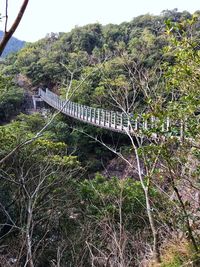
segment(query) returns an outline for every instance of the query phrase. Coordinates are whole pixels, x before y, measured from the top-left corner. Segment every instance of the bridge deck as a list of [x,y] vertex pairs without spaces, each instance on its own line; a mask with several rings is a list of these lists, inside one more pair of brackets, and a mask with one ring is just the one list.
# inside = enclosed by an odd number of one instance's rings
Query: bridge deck
[[143,135],[145,131],[154,129],[158,132],[166,133],[173,128],[174,135],[182,137],[184,135],[185,125],[182,121],[178,120],[173,120],[173,121],[168,118],[161,122],[158,118],[146,116],[147,118],[144,116],[134,115],[121,112],[117,112],[105,110],[100,108],[95,108],[75,103],[69,100],[63,100],[57,95],[47,89],[45,91],[39,88],[39,95],[44,102],[48,103],[52,107],[69,116],[83,122],[99,127],[108,129],[112,131],[123,133],[129,133],[132,135]]

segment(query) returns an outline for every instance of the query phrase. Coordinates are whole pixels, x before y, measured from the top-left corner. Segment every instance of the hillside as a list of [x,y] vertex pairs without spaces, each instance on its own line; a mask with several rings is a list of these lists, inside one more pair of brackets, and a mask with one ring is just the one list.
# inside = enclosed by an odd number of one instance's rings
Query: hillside
[[[25,45],[25,41],[20,40],[14,37],[13,37],[9,40],[8,44],[5,49],[3,53],[2,57],[6,57],[9,54],[13,52],[16,52],[23,48]],[[0,30],[0,39],[2,38],[3,34],[2,30],[1,32]]]
[[[150,70],[154,66],[158,66],[164,62],[173,62],[173,55],[164,52],[163,49],[168,43],[165,32],[165,20],[170,19],[173,21],[180,21],[184,19],[189,19],[193,16],[188,12],[177,12],[177,10],[163,12],[161,16],[155,16],[147,14],[135,18],[129,22],[125,22],[119,25],[110,24],[105,26],[97,23],[75,28],[70,32],[66,33],[52,34],[34,43],[29,44],[22,49],[17,58],[14,56],[9,59],[3,71],[7,74],[11,73],[16,74],[21,73],[29,78],[34,86],[41,86],[56,90],[58,84],[66,83],[70,83],[73,90],[81,81],[82,77],[89,76],[86,82],[80,85],[79,89],[73,95],[72,99],[86,105],[93,105],[106,108],[115,105],[114,100],[111,95],[106,94],[108,87],[118,93],[122,107],[127,108],[126,104],[120,96],[120,88],[124,88],[124,98],[126,93],[130,95],[129,99],[131,102],[131,93],[133,86],[139,89],[139,74],[145,70]],[[136,101],[142,102],[141,94],[137,97]],[[62,86],[59,86],[60,93],[62,93]],[[199,33],[196,30],[197,39]],[[102,71],[96,71],[99,67]],[[134,74],[134,78],[129,76]],[[72,83],[69,82],[72,77]],[[199,29],[199,21],[197,26]],[[156,82],[154,78],[152,74],[152,78]]]
[[[165,11],[158,16],[148,14],[139,16],[127,23],[103,25],[97,23],[76,27],[71,32],[53,33],[34,43],[27,44],[16,54],[10,55],[0,66],[0,144],[0,265],[7,267],[12,266],[51,267],[167,267],[200,266],[200,212],[199,208],[200,192],[200,100],[199,96],[200,80],[200,51],[199,47],[200,31],[200,13],[179,12],[175,9]],[[62,98],[65,104],[71,106],[72,117],[65,116],[44,104],[45,110],[32,110],[26,115],[26,106],[31,107],[31,96],[39,88],[48,88]],[[92,115],[98,122],[103,118],[105,123],[118,122],[128,122],[133,131],[114,132],[87,124],[74,119],[76,113],[80,118],[86,116],[88,121],[92,122]],[[100,112],[101,107],[110,112]],[[74,105],[69,99],[82,105]],[[60,100],[57,109],[62,109]],[[88,109],[83,104],[94,108]]]

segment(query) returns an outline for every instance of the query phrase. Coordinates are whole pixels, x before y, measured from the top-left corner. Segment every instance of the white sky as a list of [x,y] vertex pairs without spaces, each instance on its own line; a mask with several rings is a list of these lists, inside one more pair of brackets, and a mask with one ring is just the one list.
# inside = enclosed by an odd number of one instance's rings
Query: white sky
[[[47,33],[54,32],[68,32],[77,25],[80,26],[90,23],[98,22],[104,25],[110,23],[114,23],[118,24],[124,21],[129,21],[136,16],[148,13],[153,14],[160,14],[162,10],[176,8],[180,11],[186,10],[192,13],[197,10],[200,10],[200,0],[30,0],[26,11],[21,23],[15,33],[14,36],[22,40],[29,41],[36,41],[39,39],[44,37]],[[24,0],[9,0],[9,22],[11,23],[23,1]],[[0,12],[2,15],[5,13],[3,5],[6,0],[0,0]],[[3,30],[3,21],[0,24],[0,29]]]

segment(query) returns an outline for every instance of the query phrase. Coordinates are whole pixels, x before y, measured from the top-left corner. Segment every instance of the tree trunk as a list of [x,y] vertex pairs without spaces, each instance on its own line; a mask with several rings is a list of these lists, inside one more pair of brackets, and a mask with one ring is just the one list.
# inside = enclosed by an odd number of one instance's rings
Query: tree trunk
[[152,234],[153,238],[153,256],[156,262],[161,262],[160,252],[158,242],[158,233],[156,230],[154,219],[152,215],[151,204],[150,206],[149,195],[149,185],[145,185],[142,172],[142,169],[138,152],[137,148],[132,139],[132,145],[133,145],[136,157],[138,172],[139,177],[141,185],[143,189],[145,196],[146,205],[146,209],[149,221]]
[[30,197],[28,200],[27,214],[28,212],[27,216],[27,220],[26,233],[26,245],[27,249],[26,262],[24,267],[28,266],[30,267],[34,267],[32,253],[32,239],[31,235],[30,231],[31,233],[32,216],[32,200]]
[[150,225],[153,238],[153,256],[156,262],[161,262],[161,258],[160,253],[158,242],[158,233],[155,226],[154,219],[152,215],[152,213],[149,198],[148,189],[147,187],[144,191],[145,194],[146,206],[147,213]]

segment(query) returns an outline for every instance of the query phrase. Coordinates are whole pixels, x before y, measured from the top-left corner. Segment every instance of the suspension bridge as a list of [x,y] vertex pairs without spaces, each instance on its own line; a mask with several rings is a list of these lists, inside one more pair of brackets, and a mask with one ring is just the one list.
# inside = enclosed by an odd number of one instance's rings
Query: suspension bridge
[[68,116],[78,120],[82,122],[86,123],[102,128],[121,133],[140,136],[140,135],[144,135],[145,132],[155,130],[155,133],[158,132],[165,134],[173,129],[174,135],[178,136],[183,139],[185,132],[185,123],[181,120],[171,120],[168,116],[165,120],[161,120],[153,116],[148,116],[147,114],[139,115],[130,114],[123,112],[119,112],[106,110],[101,108],[97,108],[91,107],[70,101],[71,100],[63,100],[56,94],[47,89],[45,91],[39,88],[38,96],[33,98],[35,109],[37,101],[43,101],[55,109]]

